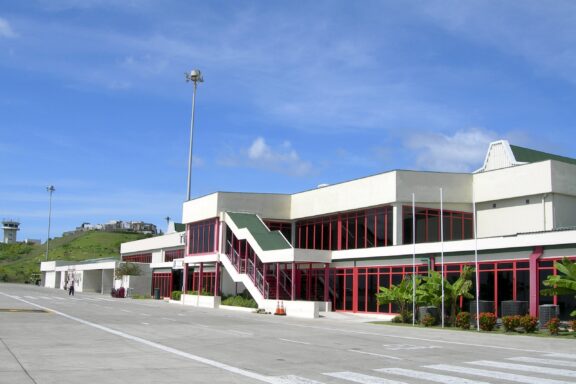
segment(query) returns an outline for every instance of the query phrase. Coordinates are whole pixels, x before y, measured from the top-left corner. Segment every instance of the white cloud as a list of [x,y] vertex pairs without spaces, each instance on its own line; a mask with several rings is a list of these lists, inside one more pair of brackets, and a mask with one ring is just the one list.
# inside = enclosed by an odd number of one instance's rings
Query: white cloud
[[258,137],[253,141],[251,145],[240,154],[234,154],[219,163],[227,166],[234,166],[243,165],[251,167],[294,176],[304,176],[310,174],[312,167],[309,162],[302,160],[289,141],[285,141],[280,145],[273,147],[269,146],[263,137]]
[[452,136],[434,133],[417,133],[410,136],[405,142],[406,147],[416,153],[416,166],[420,169],[459,172],[470,172],[480,167],[484,158],[489,143],[498,139],[495,133],[478,128],[471,128],[455,132]]
[[0,38],[12,38],[17,36],[17,35],[13,30],[11,26],[8,22],[8,21],[2,18],[0,18]]

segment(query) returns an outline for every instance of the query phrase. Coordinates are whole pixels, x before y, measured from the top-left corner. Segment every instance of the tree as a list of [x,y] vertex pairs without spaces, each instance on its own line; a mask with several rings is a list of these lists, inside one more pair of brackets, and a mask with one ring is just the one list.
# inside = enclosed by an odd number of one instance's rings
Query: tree
[[122,279],[124,275],[125,276],[137,276],[141,275],[141,270],[139,266],[136,264],[127,262],[125,263],[120,263],[116,269],[115,270],[115,279]]
[[463,269],[460,275],[456,281],[452,283],[442,277],[440,273],[436,271],[431,271],[429,276],[423,278],[423,282],[420,285],[417,291],[417,302],[433,305],[438,307],[442,305],[442,279],[444,282],[444,303],[448,308],[450,312],[450,323],[454,325],[456,317],[458,305],[457,304],[460,297],[464,297],[471,300],[475,297],[469,292],[472,288],[473,284],[471,279],[474,269],[466,265]]
[[[576,262],[572,262],[568,258],[564,257],[562,261],[558,262],[559,261],[554,262],[554,268],[561,274],[547,276],[547,279],[543,281],[544,286],[548,287],[541,290],[541,294],[546,296],[563,295],[570,295],[574,294],[576,298]],[[576,309],[570,313],[570,316],[576,316]]]
[[[409,322],[409,317],[408,305],[413,303],[413,287],[412,276],[408,276],[397,285],[393,285],[389,288],[383,287],[379,288],[380,292],[376,294],[377,300],[379,305],[393,303],[397,305],[403,322]],[[420,283],[420,278],[416,275],[416,288],[417,290]]]

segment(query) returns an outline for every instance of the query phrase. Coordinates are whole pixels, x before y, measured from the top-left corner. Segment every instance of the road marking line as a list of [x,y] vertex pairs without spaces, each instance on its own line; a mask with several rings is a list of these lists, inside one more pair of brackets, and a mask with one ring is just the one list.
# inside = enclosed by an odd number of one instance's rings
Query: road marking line
[[54,297],[54,299],[61,300],[67,300],[65,298],[59,297]]
[[52,298],[51,297],[41,296],[39,297],[46,300],[52,300]]
[[387,349],[392,350],[411,350],[426,349],[430,349],[441,348],[443,347],[437,346],[429,346],[427,345],[423,346],[407,344],[383,344],[382,346]]
[[331,373],[322,373],[325,375],[357,383],[366,384],[406,384],[406,383],[398,381],[386,379],[382,378],[358,373],[350,372],[335,372]]
[[[343,333],[364,335],[388,338],[392,338],[422,341],[432,343],[438,343],[452,345],[460,345],[468,347],[475,347],[491,349],[496,349],[513,351],[526,352],[542,353],[542,350],[533,350],[510,347],[479,344],[433,339],[405,336],[400,336],[396,334],[379,333],[375,332],[361,331],[356,331],[348,329],[328,327],[306,325],[288,322],[282,324],[295,327],[306,328]],[[576,355],[571,355],[575,357],[566,357],[572,359],[576,359]],[[271,322],[267,320],[256,320],[259,321]]]
[[[280,384],[277,378],[263,375],[232,366],[221,362],[205,358],[170,347],[145,339],[122,332],[114,329],[72,316],[62,312],[20,299],[17,300],[39,308],[47,310],[68,319],[103,331],[117,336],[143,344],[178,356],[220,369],[239,375],[267,383],[274,384]],[[0,295],[10,296],[1,292]]]
[[121,309],[121,311],[128,313],[132,313],[132,311],[124,309]]
[[284,375],[286,376],[282,376],[274,377],[278,380],[277,383],[280,384],[324,384],[321,382],[293,375]]
[[444,364],[438,364],[436,365],[429,365],[424,367],[428,368],[452,372],[461,373],[469,375],[474,375],[498,379],[501,380],[507,380],[521,383],[532,384],[569,384],[568,382],[521,375],[509,373],[478,369],[467,367],[462,367]]
[[412,370],[399,368],[385,368],[381,369],[375,369],[375,371],[384,373],[404,376],[417,379],[424,381],[432,381],[441,383],[446,384],[489,384],[488,382],[465,379],[463,378],[443,375],[426,372]]
[[164,320],[171,321],[175,322],[177,320],[173,319],[164,317],[161,318]]
[[150,314],[144,313],[140,313],[140,315],[145,316],[150,316]]
[[307,345],[311,345],[311,343],[307,342],[300,341],[287,339],[281,338],[278,339],[287,342],[289,342],[299,344]]
[[254,334],[249,332],[240,331],[236,330],[229,330],[226,332],[233,334],[243,336],[254,336]]
[[141,323],[144,325],[150,325],[150,323],[144,322]]
[[529,357],[513,357],[507,359],[510,360],[521,362],[540,364],[551,365],[560,366],[564,367],[568,364],[572,364],[574,362],[569,361],[565,361],[554,359],[545,359]]
[[516,364],[494,361],[474,361],[467,364],[470,364],[488,367],[505,369],[509,370],[513,370],[526,372],[539,373],[547,375],[552,375],[576,378],[576,371],[571,370],[536,366],[532,365]]
[[572,359],[576,360],[576,354],[560,353],[550,353],[552,354],[547,354],[544,356],[548,357],[557,358]]
[[401,358],[393,356],[376,353],[358,350],[351,349],[347,351],[350,352],[351,352],[363,354],[375,356],[389,358],[387,359],[402,360]]
[[24,297],[29,299],[36,300],[37,298],[36,297],[28,296],[24,296]]

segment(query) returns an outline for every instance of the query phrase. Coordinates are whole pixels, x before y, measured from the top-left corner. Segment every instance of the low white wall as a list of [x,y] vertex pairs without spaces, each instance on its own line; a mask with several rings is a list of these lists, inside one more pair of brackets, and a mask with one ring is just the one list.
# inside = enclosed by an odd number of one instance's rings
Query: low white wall
[[190,295],[186,294],[181,296],[181,300],[183,300],[183,304],[192,306],[208,308],[218,308],[220,304],[221,300],[221,296],[214,296]]
[[56,272],[54,271],[46,271],[48,272],[43,272],[44,278],[44,286],[48,288],[56,288],[58,283],[57,281],[56,283]]
[[151,295],[151,286],[152,280],[150,274],[144,274],[139,276],[123,276],[122,280],[117,279],[114,283],[115,288],[118,289],[123,286],[126,289],[130,289],[132,295],[136,294],[141,295]]
[[83,280],[82,287],[80,291],[85,292],[95,292],[102,293],[102,288],[101,286],[102,282],[102,270],[87,270],[83,272]]
[[[309,301],[281,301],[286,313],[286,316],[292,317],[305,318],[318,318],[320,310],[321,302]],[[278,303],[276,300],[265,300],[265,304],[264,309],[268,312],[275,313]],[[325,307],[324,302],[321,306]]]
[[239,282],[235,282],[230,276],[226,269],[222,267],[221,280],[221,290],[222,294],[229,296],[230,295],[235,295],[240,294],[246,289],[243,283]]
[[108,269],[106,270],[102,270],[102,286],[101,293],[104,294],[108,294],[110,293],[114,283],[114,270]]

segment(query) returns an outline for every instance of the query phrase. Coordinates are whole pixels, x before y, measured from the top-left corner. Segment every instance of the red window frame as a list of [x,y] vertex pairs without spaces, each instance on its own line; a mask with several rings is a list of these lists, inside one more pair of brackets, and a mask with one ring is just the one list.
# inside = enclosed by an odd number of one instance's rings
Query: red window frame
[[[378,247],[379,234],[381,234],[383,239],[383,246],[392,245],[393,239],[389,235],[388,231],[393,222],[393,213],[392,206],[388,205],[370,209],[346,212],[328,216],[321,216],[314,218],[302,220],[296,222],[296,231],[295,248],[327,250],[342,250],[368,248]],[[354,229],[354,239],[349,238],[348,223],[353,221]],[[373,220],[373,234],[369,240],[368,225],[371,217]],[[381,214],[383,220],[381,225],[381,229],[378,225],[378,218]],[[359,242],[359,230],[360,226],[362,229],[361,237],[363,241]],[[335,245],[333,235],[337,234],[337,240]],[[326,229],[329,233],[325,236]]]
[[205,220],[193,223],[187,224],[187,239],[188,237],[187,252],[188,256],[214,253],[218,251],[219,226],[219,222],[218,218],[213,218],[211,219]]
[[160,297],[171,297],[172,289],[172,284],[173,280],[172,273],[153,273],[152,278],[152,290],[151,295],[157,287],[160,291]]
[[127,262],[146,263],[151,263],[152,259],[152,253],[138,253],[140,254],[124,255],[122,256],[122,260]]
[[165,251],[164,261],[166,262],[170,262],[176,259],[179,259],[184,257],[184,249],[177,249],[173,250],[169,250]]

